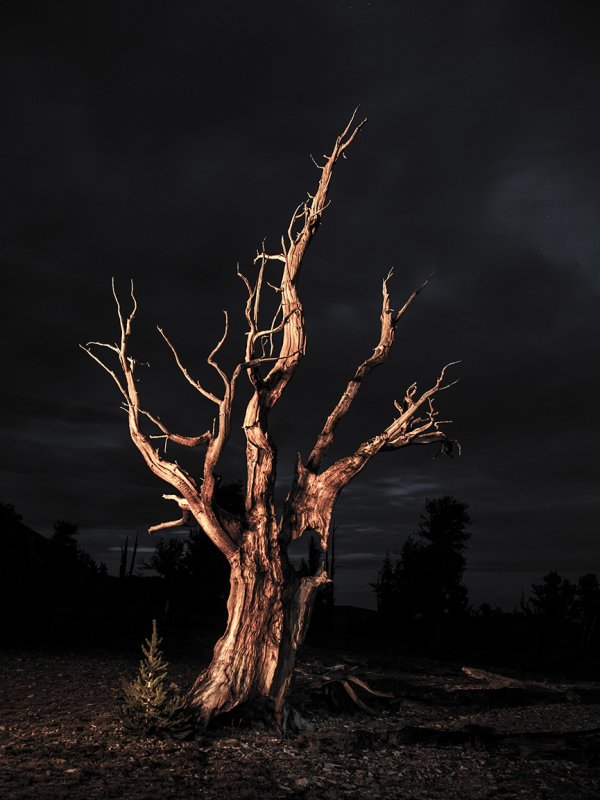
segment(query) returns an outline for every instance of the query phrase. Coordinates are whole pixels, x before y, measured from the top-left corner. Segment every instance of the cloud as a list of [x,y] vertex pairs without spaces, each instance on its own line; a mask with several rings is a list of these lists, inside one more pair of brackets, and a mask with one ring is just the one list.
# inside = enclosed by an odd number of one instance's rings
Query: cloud
[[[168,515],[159,481],[149,474],[130,443],[114,386],[76,347],[91,338],[112,342],[117,334],[109,279],[116,274],[121,287],[134,275],[140,306],[134,338],[135,353],[153,365],[140,376],[144,403],[184,433],[198,433],[211,424],[212,414],[177,373],[154,328],[158,322],[172,335],[194,376],[214,380],[204,359],[221,332],[223,307],[232,311],[231,338],[223,358],[232,365],[243,348],[243,287],[233,272],[238,259],[247,269],[262,238],[276,245],[292,211],[319,177],[308,155],[320,158],[358,102],[371,121],[336,172],[328,211],[306,262],[302,286],[308,333],[308,357],[270,420],[280,455],[279,495],[284,496],[298,448],[305,456],[354,368],[377,344],[381,278],[395,266],[391,289],[394,308],[435,268],[434,277],[399,326],[397,344],[387,364],[370,376],[340,430],[330,458],[348,454],[391,421],[393,405],[414,379],[428,387],[443,364],[461,357],[459,384],[439,399],[439,408],[464,447],[461,459],[431,459],[432,452],[383,453],[342,495],[336,510],[341,552],[364,560],[365,580],[375,554],[395,547],[417,527],[426,496],[450,494],[470,503],[474,520],[471,550],[474,563],[498,562],[510,570],[547,551],[557,567],[571,561],[569,531],[581,531],[577,551],[587,558],[597,525],[598,437],[595,415],[599,359],[597,196],[600,56],[596,46],[597,18],[579,4],[432,4],[342,2],[170,7],[150,4],[142,17],[127,7],[118,13],[89,4],[30,14],[15,9],[3,29],[2,63],[7,85],[3,131],[6,141],[5,185],[11,200],[2,219],[2,370],[5,377],[0,418],[2,490],[34,527],[49,531],[54,519],[71,517],[90,530],[133,531]],[[220,468],[227,479],[244,478],[241,407],[230,451]],[[199,457],[193,452],[180,457],[198,475]]]

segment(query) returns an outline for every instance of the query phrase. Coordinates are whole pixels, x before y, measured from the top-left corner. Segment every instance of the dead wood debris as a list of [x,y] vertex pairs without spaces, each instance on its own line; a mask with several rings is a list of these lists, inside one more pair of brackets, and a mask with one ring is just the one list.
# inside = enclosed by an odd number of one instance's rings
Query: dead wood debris
[[[463,798],[515,800],[559,797],[563,800],[596,800],[600,795],[600,703],[548,702],[542,694],[537,702],[524,705],[465,704],[459,699],[465,695],[530,691],[508,685],[495,689],[455,667],[412,659],[381,662],[360,659],[334,660],[310,651],[299,667],[293,701],[314,728],[283,739],[265,730],[221,729],[184,744],[124,736],[109,710],[118,695],[119,675],[130,673],[135,663],[110,653],[58,654],[24,652],[0,653],[0,796],[9,800],[103,800],[118,796],[133,800],[190,798],[252,800],[256,799],[336,800],[359,797],[363,800],[396,800],[403,796],[421,800],[458,800]],[[333,714],[321,687],[329,681],[344,679],[378,715],[369,714],[352,702],[353,714],[342,709]],[[171,661],[176,679],[184,685],[195,676],[197,663]],[[599,690],[596,684],[576,684],[571,687],[578,695]],[[377,694],[394,694],[394,700]]]

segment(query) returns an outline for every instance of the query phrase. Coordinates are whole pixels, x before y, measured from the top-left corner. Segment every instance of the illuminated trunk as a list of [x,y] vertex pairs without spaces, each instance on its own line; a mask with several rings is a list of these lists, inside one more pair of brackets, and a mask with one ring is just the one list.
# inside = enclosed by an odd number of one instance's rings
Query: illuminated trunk
[[228,711],[245,702],[261,697],[270,701],[276,723],[280,728],[284,728],[284,708],[298,650],[304,640],[316,592],[319,586],[328,580],[325,574],[300,578],[289,562],[285,553],[269,554],[262,553],[260,546],[247,546],[232,560],[228,606],[228,621],[226,631],[216,645],[211,663],[198,678],[192,690],[192,702],[202,723],[206,724],[217,715]]

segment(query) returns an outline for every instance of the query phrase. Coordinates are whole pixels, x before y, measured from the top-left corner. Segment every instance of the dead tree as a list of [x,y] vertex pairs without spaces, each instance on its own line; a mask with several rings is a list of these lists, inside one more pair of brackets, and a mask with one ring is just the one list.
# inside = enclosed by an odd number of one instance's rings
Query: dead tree
[[[386,360],[394,341],[396,326],[423,287],[413,292],[398,311],[391,308],[388,287],[391,273],[383,281],[379,339],[371,355],[358,366],[327,419],[306,461],[298,453],[293,482],[280,515],[275,508],[276,447],[268,431],[269,413],[282,396],[305,353],[305,323],[298,288],[302,260],[322,220],[333,170],[367,120],[355,125],[353,116],[321,167],[317,190],[295,209],[278,253],[258,252],[252,279],[237,270],[249,293],[244,312],[248,327],[244,357],[228,375],[217,362],[217,355],[228,334],[228,318],[225,312],[225,332],[206,360],[223,383],[221,393],[213,393],[192,377],[166,333],[159,329],[185,379],[218,410],[214,425],[198,436],[178,435],[140,404],[135,360],[128,351],[137,304],[131,285],[132,310],[125,315],[112,282],[120,329],[120,340],[116,345],[90,341],[83,349],[111,375],[123,399],[131,438],[152,472],[176,491],[162,496],[178,505],[182,514],[178,519],[151,526],[151,532],[184,524],[192,518],[228,559],[231,573],[227,628],[215,647],[211,664],[200,674],[192,690],[193,704],[202,723],[253,698],[266,697],[273,706],[278,724],[283,725],[285,703],[297,652],[304,638],[316,590],[330,580],[323,565],[316,575],[300,576],[288,560],[287,548],[309,528],[319,536],[322,553],[326,553],[334,505],[342,489],[379,453],[416,444],[440,443],[443,451],[451,447],[432,404],[436,394],[452,385],[445,382],[446,365],[431,388],[419,393],[414,383],[407,389],[403,401],[395,403],[396,417],[383,431],[360,444],[354,452],[323,468],[323,461],[338,426],[350,408],[367,374]],[[246,476],[245,515],[237,517],[220,508],[215,498],[215,470],[230,434],[233,402],[238,379],[245,374],[253,387],[242,424],[246,440]],[[156,441],[161,438],[185,447],[200,448],[204,451],[201,475],[193,475],[160,451]],[[261,299],[267,286],[276,292],[280,302],[275,318],[265,325],[261,320]],[[119,368],[112,369],[98,354],[102,349],[115,352]],[[144,430],[150,423],[155,428],[153,436]]]

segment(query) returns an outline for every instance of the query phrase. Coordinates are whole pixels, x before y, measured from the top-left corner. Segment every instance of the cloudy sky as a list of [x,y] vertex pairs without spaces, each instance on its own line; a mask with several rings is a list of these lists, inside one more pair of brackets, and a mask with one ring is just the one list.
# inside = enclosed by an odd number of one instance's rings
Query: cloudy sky
[[[600,265],[600,11],[584,2],[393,0],[293,0],[249,3],[231,0],[211,5],[189,2],[17,3],[1,24],[2,127],[1,306],[3,387],[0,420],[0,500],[15,503],[27,524],[47,535],[58,518],[80,523],[80,544],[113,569],[123,538],[173,514],[131,443],[113,384],[77,347],[90,339],[115,341],[116,321],[109,287],[113,274],[124,291],[133,276],[140,307],[133,350],[152,367],[143,374],[143,403],[183,433],[204,431],[213,412],[181,378],[154,326],[163,325],[193,373],[211,383],[204,359],[220,335],[224,307],[237,319],[224,357],[230,365],[241,352],[243,287],[234,274],[237,261],[248,271],[260,241],[277,243],[293,209],[315,185],[317,174],[309,156],[327,152],[356,105],[370,121],[334,175],[330,208],[304,265],[302,286],[309,340],[308,355],[271,420],[280,451],[281,493],[291,474],[294,451],[307,452],[349,374],[377,342],[381,278],[394,267],[391,291],[396,308],[433,269],[435,275],[399,328],[395,353],[372,377],[343,426],[334,454],[342,454],[392,421],[394,401],[414,379],[425,386],[446,362],[461,359],[458,384],[438,402],[464,452],[460,459],[435,459],[426,447],[383,454],[344,492],[337,508],[338,601],[373,605],[369,585],[386,550],[394,551],[416,527],[426,498],[450,494],[470,504],[473,520],[467,580],[474,600],[515,606],[522,590],[553,568],[570,577],[600,569],[598,392]],[[225,481],[244,477],[241,434],[236,431],[222,469]]]

